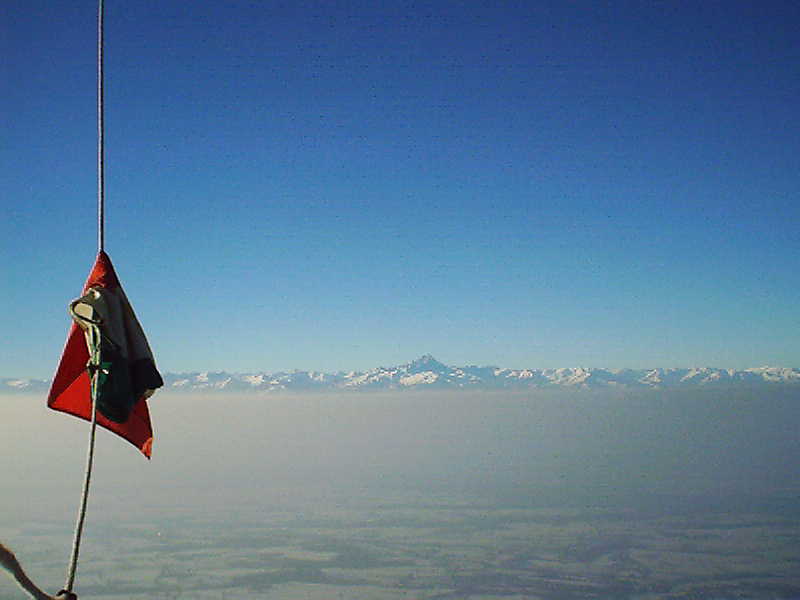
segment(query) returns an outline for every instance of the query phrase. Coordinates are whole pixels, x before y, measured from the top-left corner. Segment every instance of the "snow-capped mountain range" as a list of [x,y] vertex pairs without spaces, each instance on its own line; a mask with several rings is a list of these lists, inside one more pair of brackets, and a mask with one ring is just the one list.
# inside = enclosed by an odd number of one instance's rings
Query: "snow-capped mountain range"
[[[800,368],[763,367],[746,369],[692,368],[612,369],[579,367],[548,369],[513,369],[490,366],[447,366],[428,354],[409,363],[394,367],[378,367],[367,371],[328,373],[309,371],[280,372],[271,374],[264,372],[246,374],[221,372],[164,373],[165,385],[163,391],[184,392],[242,391],[265,392],[361,390],[466,389],[483,390],[545,388],[595,389],[612,388],[666,389],[721,385],[800,385]],[[0,392],[46,392],[50,381],[42,380],[0,378]]]

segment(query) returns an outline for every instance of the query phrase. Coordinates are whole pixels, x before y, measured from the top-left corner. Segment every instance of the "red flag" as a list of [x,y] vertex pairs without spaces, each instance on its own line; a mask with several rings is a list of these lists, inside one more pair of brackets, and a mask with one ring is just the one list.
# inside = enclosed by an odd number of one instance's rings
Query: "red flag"
[[[118,350],[122,358],[119,364],[114,364],[114,369],[125,369],[124,380],[132,409],[123,411],[123,416],[102,409],[98,398],[97,424],[121,436],[137,447],[149,459],[151,454],[153,436],[148,407],[146,400],[155,388],[160,387],[163,383],[158,373],[147,341],[120,284],[108,255],[100,251],[83,290],[84,295],[93,290],[104,295],[104,302],[114,305],[115,309],[103,316],[113,339],[112,345]],[[48,407],[91,421],[91,384],[87,366],[90,356],[83,330],[73,321],[48,397]]]

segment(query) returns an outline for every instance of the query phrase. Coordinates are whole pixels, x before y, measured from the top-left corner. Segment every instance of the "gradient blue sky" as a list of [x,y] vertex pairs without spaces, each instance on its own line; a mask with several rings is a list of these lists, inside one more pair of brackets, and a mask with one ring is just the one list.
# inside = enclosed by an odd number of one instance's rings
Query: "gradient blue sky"
[[[428,352],[450,364],[498,364],[511,367],[800,366],[800,5],[796,2],[351,2],[107,1],[107,247],[164,371],[211,370],[358,369],[402,363]],[[95,3],[7,0],[0,23],[2,138],[0,142],[3,290],[0,300],[0,376],[50,377],[55,368],[69,323],[65,305],[78,294],[96,253]]]

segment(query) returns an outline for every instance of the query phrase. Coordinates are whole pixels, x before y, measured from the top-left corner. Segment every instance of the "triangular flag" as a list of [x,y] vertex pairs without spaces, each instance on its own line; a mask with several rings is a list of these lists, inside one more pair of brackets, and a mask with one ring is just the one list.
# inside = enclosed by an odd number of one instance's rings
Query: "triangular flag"
[[[153,436],[149,412],[146,400],[163,382],[156,368],[152,353],[142,330],[120,284],[108,255],[100,250],[83,290],[83,297],[72,303],[72,307],[79,306],[96,317],[102,339],[103,367],[100,372],[101,381],[111,382],[98,392],[97,424],[121,436],[137,447],[149,459],[151,455]],[[84,330],[73,321],[48,397],[48,407],[91,421],[91,377],[87,369],[90,353]],[[73,319],[80,319],[77,308],[73,313]]]

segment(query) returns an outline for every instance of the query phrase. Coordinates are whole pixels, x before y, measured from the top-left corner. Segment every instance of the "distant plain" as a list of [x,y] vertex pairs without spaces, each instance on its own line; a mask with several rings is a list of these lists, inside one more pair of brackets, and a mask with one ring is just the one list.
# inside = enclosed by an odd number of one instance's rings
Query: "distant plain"
[[[262,396],[187,396],[158,394],[150,401],[157,436],[151,463],[132,447],[104,432],[98,439],[97,462],[76,588],[82,600],[125,598],[214,599],[470,599],[531,598],[575,600],[594,598],[655,599],[800,598],[800,390],[793,386],[765,390],[709,389],[691,391],[472,393],[447,392]],[[47,411],[40,396],[0,396],[3,493],[0,502],[0,537],[12,547],[35,579],[53,591],[62,586],[80,488],[88,426],[73,418]],[[0,598],[22,598],[8,579],[0,579]]]

